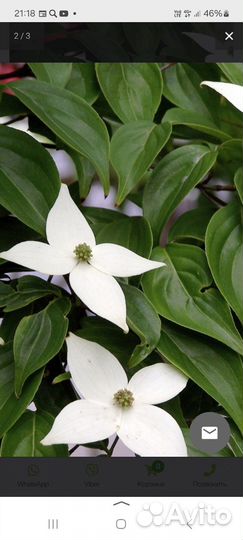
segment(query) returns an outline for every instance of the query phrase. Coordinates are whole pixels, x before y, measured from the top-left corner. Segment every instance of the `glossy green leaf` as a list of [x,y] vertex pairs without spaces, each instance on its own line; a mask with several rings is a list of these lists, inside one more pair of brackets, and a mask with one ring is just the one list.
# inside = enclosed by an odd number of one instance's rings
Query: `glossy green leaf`
[[[36,276],[24,276],[18,280],[18,284],[16,290],[7,301],[3,305],[7,306],[5,307],[4,312],[9,312],[14,311],[23,307],[30,304],[36,300],[48,296],[57,296],[57,297],[61,295],[60,290],[58,287]],[[0,295],[0,303],[1,301],[1,294]]]
[[217,105],[219,102],[219,97],[211,94],[208,88],[203,88],[200,86],[203,79],[201,75],[196,71],[195,67],[189,64],[177,63],[163,73],[164,80],[164,94],[166,98],[178,107],[189,111],[193,111],[209,118],[213,119]]
[[243,203],[243,172],[242,168],[243,167],[239,168],[235,174],[234,179],[234,183],[238,192],[238,194],[240,198],[242,205]]
[[45,365],[58,353],[62,346],[67,333],[68,325],[68,321],[66,315],[70,308],[69,300],[63,298],[62,299],[53,301],[44,309],[38,313],[23,318],[20,322],[16,330],[14,338],[15,377],[15,386],[16,396],[20,395],[25,381],[33,373]]
[[219,162],[223,164],[224,168],[226,164],[228,168],[230,165],[234,167],[234,171],[241,166],[242,162],[242,140],[239,138],[234,138],[229,140],[222,143],[218,148],[218,156]]
[[12,341],[17,327],[23,317],[27,316],[31,313],[32,309],[32,305],[29,305],[9,313],[4,313],[4,317],[1,323],[0,328],[0,335],[5,342]]
[[219,124],[213,122],[211,118],[199,113],[195,111],[188,110],[177,108],[170,108],[165,114],[163,118],[163,123],[169,122],[174,126],[181,125],[189,127],[201,133],[204,133],[222,141],[230,139],[231,135],[222,129]]
[[[120,222],[126,220],[127,216],[118,211],[111,210],[104,208],[89,207],[83,206],[82,211],[83,215],[85,216],[91,227],[97,239],[97,236],[103,228],[104,226],[112,223],[116,221]],[[109,230],[108,233],[109,235]]]
[[150,121],[144,121],[140,120],[132,123],[126,124],[117,130],[114,135],[111,142],[111,162],[118,176],[118,187],[117,204],[120,205],[125,199],[128,194],[134,189],[156,157],[168,140],[171,134],[171,128],[170,124],[157,125]]
[[212,218],[207,229],[206,238],[206,252],[210,268],[216,283],[222,294],[243,323],[243,287],[239,286],[242,281],[243,271],[243,233],[242,229],[243,213],[243,209],[238,200],[219,210],[216,213]]
[[169,232],[169,241],[173,241],[185,239],[194,239],[199,241],[204,242],[206,230],[208,224],[214,212],[213,208],[204,209],[206,208],[197,208],[184,213],[180,216],[172,227]]
[[121,245],[140,255],[148,258],[150,256],[152,247],[152,236],[151,229],[148,222],[142,217],[128,217],[114,221],[103,226],[97,234],[96,239],[98,244],[107,242]]
[[102,63],[96,65],[96,71],[99,83],[103,93],[107,100],[113,110],[123,123],[132,122],[136,120],[153,120],[155,114],[159,106],[161,99],[163,86],[161,72],[157,64],[127,63],[128,64],[110,63]]
[[71,76],[66,88],[75,94],[84,99],[91,105],[95,102],[99,94],[99,89],[96,77],[94,65],[91,63],[73,63],[72,66]]
[[1,448],[1,457],[68,457],[68,449],[67,445],[43,446],[40,441],[44,438],[51,429],[55,418],[49,413],[45,411],[37,411],[35,412],[27,410],[10,430],[3,437]]
[[71,378],[71,373],[69,372],[64,372],[55,377],[52,382],[53,385],[62,383],[64,381],[70,380]]
[[109,137],[105,124],[93,108],[82,98],[65,89],[59,89],[45,82],[25,80],[11,85],[17,97],[53,131],[63,142],[90,160],[100,177],[106,194],[109,192]]
[[0,306],[6,306],[7,303],[15,296],[15,292],[11,285],[7,283],[0,281]]
[[142,292],[138,288],[128,285],[122,284],[122,288],[125,295],[127,311],[127,322],[132,331],[140,338],[141,342],[140,344],[136,346],[130,358],[128,366],[132,368],[140,364],[155,348],[160,338],[161,324],[160,318],[158,316],[152,305]]
[[152,253],[152,258],[165,263],[166,267],[148,273],[143,276],[142,285],[145,293],[159,314],[180,325],[217,339],[239,353],[243,353],[243,342],[236,328],[229,308],[219,291],[211,287],[213,279],[209,269],[204,251],[200,248],[193,245],[179,244],[174,243],[164,248],[155,248]]
[[69,154],[74,162],[77,173],[78,182],[79,186],[79,195],[81,200],[85,200],[88,195],[95,175],[95,169],[91,162],[87,158],[82,156],[78,153],[74,151],[69,151]]
[[43,370],[40,370],[30,377],[28,381],[25,384],[21,396],[17,399],[14,389],[14,360],[12,348],[12,343],[9,342],[5,345],[0,347],[0,386],[1,390],[0,395],[0,438],[11,428],[24,412],[33,399],[40,385],[43,375]]
[[170,216],[185,197],[198,183],[202,181],[214,165],[217,158],[217,152],[208,150],[206,146],[198,145],[186,145],[171,152],[162,159],[155,169],[150,179],[145,186],[143,202],[144,214],[150,223],[154,236],[155,244],[159,241],[160,235]]
[[231,83],[236,84],[243,85],[243,67],[242,63],[238,62],[240,63],[218,63],[219,67],[226,77]]
[[31,63],[29,64],[33,72],[38,80],[46,82],[58,87],[59,88],[64,88],[70,78],[72,70],[72,63],[58,63],[52,62],[50,63]]
[[210,338],[200,335],[195,334],[186,330],[165,322],[162,327],[162,331],[160,340],[157,346],[158,351],[171,363],[180,370],[220,404],[234,420],[241,430],[243,429],[242,383],[241,385],[243,373],[242,361],[239,355],[230,349]]
[[36,231],[44,235],[45,231],[46,218],[57,197],[60,187],[60,182],[58,172],[54,162],[48,152],[43,147],[30,136],[18,130],[0,125],[0,203],[21,221]]
[[2,91],[4,87],[0,88],[0,117],[16,115],[24,114],[27,112],[25,107],[15,96],[7,94],[7,93]]

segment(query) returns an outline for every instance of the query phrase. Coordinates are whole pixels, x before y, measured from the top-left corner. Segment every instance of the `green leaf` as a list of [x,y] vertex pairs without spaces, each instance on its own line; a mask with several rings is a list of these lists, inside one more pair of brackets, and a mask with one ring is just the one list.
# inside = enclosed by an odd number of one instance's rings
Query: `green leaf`
[[242,140],[238,138],[234,138],[222,143],[218,148],[219,153],[218,157],[220,162],[222,163],[225,168],[226,164],[228,166],[226,167],[233,166],[235,172],[236,168],[241,167],[242,161]]
[[66,88],[75,94],[84,99],[91,105],[95,102],[98,97],[99,93],[99,88],[97,82],[94,65],[85,63],[72,63],[72,69],[71,76]]
[[129,285],[121,284],[126,299],[127,315],[127,322],[132,331],[140,338],[141,343],[135,347],[128,364],[129,368],[133,368],[142,362],[155,348],[160,338],[161,322],[151,303],[149,301],[141,291],[135,287]]
[[227,141],[232,136],[221,129],[219,124],[214,123],[211,118],[199,113],[195,111],[182,109],[178,108],[170,108],[165,114],[163,118],[163,123],[167,123],[169,122],[173,125],[180,125],[187,126],[201,133],[205,133],[221,141]]
[[20,417],[32,401],[40,385],[43,375],[43,370],[40,370],[30,377],[28,381],[25,384],[21,395],[19,399],[16,397],[14,389],[14,361],[12,347],[12,343],[9,342],[5,345],[0,347],[0,386],[1,390],[0,395],[0,438],[11,428]]
[[96,229],[98,230],[104,225],[112,222],[118,220],[124,220],[128,218],[125,215],[118,211],[112,210],[106,208],[90,207],[82,206],[82,212],[93,228],[93,226],[98,228]]
[[179,244],[172,244],[164,248],[155,248],[152,253],[152,258],[165,263],[166,267],[145,274],[142,279],[142,285],[145,293],[159,314],[180,325],[215,338],[241,354],[243,350],[243,342],[235,326],[229,307],[217,289],[211,288],[212,278],[207,262],[205,254],[203,250],[193,245]]
[[32,306],[28,305],[30,306],[25,306],[25,307],[15,311],[8,313],[4,313],[4,317],[0,326],[0,335],[5,342],[11,341],[13,340],[16,329],[22,318],[29,315],[30,314],[32,310]]
[[174,325],[164,322],[162,326],[162,331],[160,340],[157,346],[158,351],[171,363],[181,371],[221,405],[234,420],[241,430],[243,430],[242,387],[241,383],[243,374],[242,362],[240,356],[230,349],[212,339],[207,338],[201,335],[197,335]]
[[218,63],[218,65],[221,70],[229,81],[234,84],[243,85],[243,67],[242,63]]
[[40,442],[47,434],[50,431],[54,421],[54,417],[45,411],[39,411],[35,412],[27,410],[11,429],[3,437],[1,449],[1,457],[68,457],[68,448],[66,445],[44,446]]
[[94,109],[82,98],[65,89],[59,89],[45,82],[25,80],[17,83],[12,83],[11,86],[19,99],[35,114],[66,144],[90,160],[100,177],[104,188],[105,194],[109,193],[109,138],[106,126]]
[[118,206],[124,201],[126,197],[136,186],[168,140],[171,134],[171,128],[170,124],[157,125],[150,121],[144,121],[140,120],[132,123],[126,124],[117,130],[114,135],[111,142],[111,162],[118,176],[119,183],[117,199]]
[[69,154],[74,162],[77,173],[79,188],[79,195],[81,200],[85,200],[88,195],[95,175],[95,168],[87,158],[82,156],[78,153],[69,149]]
[[60,187],[60,182],[58,172],[54,162],[49,153],[37,142],[30,136],[18,130],[0,125],[0,203],[21,221],[36,231],[44,235],[47,216],[57,197]]
[[213,119],[219,101],[219,97],[211,94],[208,88],[203,88],[200,86],[203,79],[195,69],[190,64],[177,63],[177,64],[164,71],[163,78],[164,76],[164,96],[179,108],[198,113],[209,118]]
[[53,385],[62,383],[64,381],[70,380],[71,378],[71,376],[70,372],[65,372],[63,373],[62,373],[54,378],[52,382]]
[[1,91],[4,90],[0,88],[0,117],[25,114],[27,112],[25,107],[24,106],[15,96],[7,94],[8,93]]
[[243,274],[243,235],[242,231],[243,209],[239,202],[235,201],[216,212],[209,223],[206,234],[206,252],[210,268],[216,283],[222,294],[243,323],[243,289],[240,285]]
[[15,296],[15,292],[11,285],[10,285],[7,283],[0,281],[0,307],[4,306]]
[[243,204],[243,173],[242,168],[243,167],[239,168],[235,174],[234,179],[234,183],[235,185],[239,196],[242,204]]
[[121,245],[144,257],[149,258],[151,253],[152,245],[152,233],[148,222],[142,217],[127,217],[125,218],[116,220],[103,226],[97,234],[96,240],[98,244],[107,242]]
[[198,145],[186,145],[171,152],[161,160],[151,176],[145,187],[143,200],[144,214],[150,223],[154,236],[155,243],[158,243],[161,233],[169,218],[174,211],[185,197],[198,183],[202,181],[214,165],[217,158],[217,152],[208,150],[206,146]]
[[70,304],[67,299],[63,299],[53,301],[44,309],[38,313],[23,318],[20,322],[16,330],[14,338],[15,377],[15,389],[17,397],[21,394],[24,383],[29,376],[40,368],[44,366],[60,351],[67,333],[68,325],[68,321],[65,316],[69,310]]
[[184,213],[180,216],[172,227],[169,232],[169,241],[174,241],[184,239],[194,239],[198,241],[204,242],[206,230],[209,221],[214,213],[214,209],[210,208],[207,209],[203,208],[197,208]]
[[58,87],[59,88],[64,88],[69,80],[71,75],[72,69],[72,63],[56,63],[52,62],[50,63],[29,63],[30,67],[33,72],[38,80],[46,82]]
[[[35,276],[24,276],[18,280],[17,290],[12,292],[15,293],[2,305],[6,306],[4,310],[4,313],[14,311],[23,307],[30,304],[36,300],[48,296],[55,296],[59,297],[61,295],[60,290],[57,286],[53,285],[46,281],[42,279]],[[0,302],[1,300],[1,294],[0,296]]]
[[163,86],[161,72],[157,64],[127,63],[102,63],[96,65],[96,72],[101,89],[107,100],[113,110],[123,123],[132,122],[136,120],[153,120],[155,114],[159,106],[161,99]]

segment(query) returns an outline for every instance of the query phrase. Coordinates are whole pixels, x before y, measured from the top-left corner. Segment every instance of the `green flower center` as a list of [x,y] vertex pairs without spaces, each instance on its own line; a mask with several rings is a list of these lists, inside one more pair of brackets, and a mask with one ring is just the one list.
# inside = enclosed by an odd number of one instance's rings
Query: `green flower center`
[[90,261],[92,257],[92,251],[91,247],[87,244],[86,243],[82,243],[82,244],[77,245],[74,250],[74,253],[78,261],[86,262],[90,262]]
[[132,392],[126,389],[122,389],[115,393],[113,398],[114,404],[115,404],[123,408],[129,408],[133,405],[134,399]]

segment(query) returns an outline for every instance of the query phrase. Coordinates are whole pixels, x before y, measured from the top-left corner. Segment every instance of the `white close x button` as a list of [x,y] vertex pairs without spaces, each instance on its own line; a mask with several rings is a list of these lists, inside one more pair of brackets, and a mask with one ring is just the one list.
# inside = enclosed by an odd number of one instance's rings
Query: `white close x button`
[[234,32],[232,31],[233,32],[229,32],[225,31],[225,41],[232,40],[230,41],[234,41],[234,36],[233,38]]

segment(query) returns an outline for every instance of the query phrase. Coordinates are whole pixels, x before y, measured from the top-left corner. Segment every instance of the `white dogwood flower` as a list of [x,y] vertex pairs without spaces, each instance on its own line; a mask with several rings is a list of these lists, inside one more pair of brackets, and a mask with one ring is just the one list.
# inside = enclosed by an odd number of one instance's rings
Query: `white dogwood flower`
[[235,84],[230,83],[218,82],[207,81],[203,81],[200,85],[205,85],[211,88],[219,93],[223,96],[230,102],[239,110],[243,113],[243,86]]
[[64,275],[69,273],[70,284],[75,293],[91,311],[121,327],[127,333],[129,328],[126,323],[126,308],[125,297],[122,290],[115,277],[127,277],[137,275],[164,266],[164,263],[149,260],[138,255],[126,248],[116,244],[110,243],[97,244],[92,230],[88,223],[70,196],[67,186],[62,185],[58,196],[47,217],[46,232],[48,243],[32,241],[27,241],[17,244],[7,251],[0,253],[0,257],[44,274],[53,275]]
[[126,373],[117,359],[107,350],[98,344],[88,341],[71,333],[67,339],[68,357],[68,366],[70,370],[73,383],[78,392],[84,399],[77,400],[67,405],[59,414],[55,420],[52,429],[42,441],[42,445],[63,444],[84,444],[102,440],[116,433],[126,446],[139,456],[187,456],[187,450],[181,429],[173,417],[162,409],[153,405],[170,400],[184,389],[187,383],[187,378],[178,370],[172,366],[164,363],[159,363],[143,368],[134,375],[129,382]]

